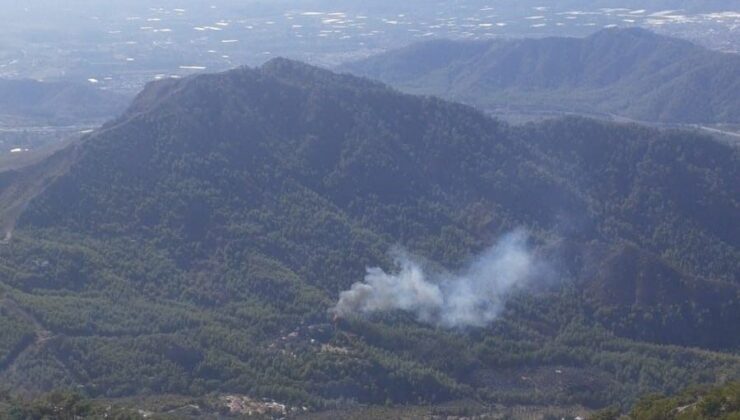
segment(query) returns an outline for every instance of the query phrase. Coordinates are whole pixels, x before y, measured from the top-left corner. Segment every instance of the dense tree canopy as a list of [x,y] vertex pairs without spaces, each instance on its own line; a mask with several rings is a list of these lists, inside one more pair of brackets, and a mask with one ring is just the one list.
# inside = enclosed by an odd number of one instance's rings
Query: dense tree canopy
[[[488,402],[582,404],[592,407],[627,405],[647,391],[676,392],[689,383],[707,383],[740,375],[738,343],[740,249],[738,152],[701,135],[571,118],[523,126],[508,126],[466,106],[400,94],[380,84],[279,59],[258,68],[153,83],[141,94],[126,114],[86,138],[62,156],[64,169],[29,202],[14,229],[12,241],[0,245],[0,380],[19,390],[40,391],[73,386],[91,397],[121,397],[133,395],[235,393],[318,407],[337,407],[356,402],[381,404],[441,402],[464,397]],[[411,315],[394,312],[332,322],[328,312],[340,292],[363,278],[366,266],[393,267],[387,252],[397,244],[443,268],[456,269],[506,231],[526,227],[538,254],[553,266],[553,282],[513,296],[500,318],[486,328],[447,330],[418,323]]]

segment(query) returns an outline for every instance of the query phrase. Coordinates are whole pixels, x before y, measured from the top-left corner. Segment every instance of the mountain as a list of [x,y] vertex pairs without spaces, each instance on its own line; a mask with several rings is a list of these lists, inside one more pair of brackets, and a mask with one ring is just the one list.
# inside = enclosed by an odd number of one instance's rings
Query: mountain
[[99,121],[114,117],[125,109],[129,100],[122,95],[90,86],[66,82],[44,82],[33,80],[0,79],[0,117],[28,120],[42,121],[50,125],[69,124],[77,124],[82,122]]
[[740,117],[740,56],[708,50],[685,41],[658,35],[643,29],[605,29],[585,38],[557,38],[478,41],[474,42],[439,40],[417,44],[344,65],[342,70],[381,80],[408,92],[438,95],[489,110],[509,110],[523,112],[538,112],[545,111],[614,114],[642,121],[673,123],[739,123]]
[[[0,382],[12,392],[39,392],[71,387],[94,398],[177,395],[253,402],[271,398],[297,410],[348,409],[360,404],[439,404],[460,399],[489,407],[491,403],[604,407],[615,403],[626,407],[647,391],[676,392],[689,383],[711,383],[739,377],[740,251],[738,151],[701,134],[570,118],[512,127],[465,105],[403,94],[377,82],[331,72],[282,58],[258,67],[150,83],[123,115],[50,158],[0,174],[0,203],[11,202],[19,211],[1,214],[11,236],[0,247]],[[532,258],[547,262],[547,277],[511,295],[493,323],[457,329],[431,325],[402,310],[335,318],[330,313],[340,294],[365,277],[367,266],[395,271],[390,251],[400,246],[426,260],[430,270],[456,270],[513,229],[529,231]],[[12,193],[39,177],[28,195]]]

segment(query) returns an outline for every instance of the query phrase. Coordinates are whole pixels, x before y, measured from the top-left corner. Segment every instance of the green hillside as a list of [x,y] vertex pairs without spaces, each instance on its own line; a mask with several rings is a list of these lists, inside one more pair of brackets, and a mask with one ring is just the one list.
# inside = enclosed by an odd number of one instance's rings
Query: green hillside
[[[740,376],[740,340],[735,330],[740,314],[740,227],[735,223],[740,211],[739,152],[696,133],[658,130],[575,118],[511,127],[466,106],[402,94],[380,84],[278,58],[258,68],[151,83],[126,113],[48,162],[50,174],[13,222],[13,239],[0,245],[0,326],[14,333],[0,335],[0,382],[20,393],[72,387],[95,399],[147,395],[244,395],[311,409],[351,407],[355,404],[424,404],[466,399],[485,403],[582,405],[591,408],[630,404],[645,392],[675,393],[690,383],[711,383]],[[528,230],[533,253],[551,268],[548,277],[510,296],[500,317],[486,327],[449,329],[418,322],[412,314],[397,311],[333,320],[330,312],[340,293],[364,278],[366,267],[394,268],[389,252],[398,245],[428,261],[431,268],[457,270],[503,235],[518,228]],[[29,177],[24,168],[0,175],[0,203],[17,180]]]

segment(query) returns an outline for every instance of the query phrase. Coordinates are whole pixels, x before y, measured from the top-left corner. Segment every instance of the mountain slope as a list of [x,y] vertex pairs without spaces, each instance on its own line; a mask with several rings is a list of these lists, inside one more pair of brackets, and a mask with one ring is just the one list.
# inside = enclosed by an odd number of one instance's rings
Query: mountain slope
[[613,113],[639,120],[678,123],[740,123],[740,56],[710,51],[685,41],[660,36],[642,29],[604,29],[586,38],[553,38],[482,42],[446,41],[432,41],[393,51],[343,66],[342,70],[378,79],[410,92],[439,95],[487,109],[505,109],[529,111],[563,111],[589,113]]
[[[2,382],[27,391],[79,385],[90,395],[114,397],[141,394],[242,394],[320,408],[365,403],[417,403],[473,398],[488,402],[579,403],[595,407],[628,402],[647,390],[676,391],[688,382],[710,382],[740,375],[737,334],[740,246],[737,225],[739,152],[700,135],[573,119],[512,128],[464,105],[400,94],[381,84],[277,58],[262,67],[153,83],[142,92],[125,114],[83,139],[75,148],[71,163],[25,206],[9,243],[0,245],[2,293],[48,332],[39,346],[22,347],[31,327],[0,311],[17,330],[0,348],[13,357],[13,369],[0,369]],[[409,314],[393,311],[365,319],[350,317],[331,325],[329,312],[339,293],[363,278],[367,266],[394,267],[387,252],[399,244],[438,267],[458,268],[505,232],[525,226],[538,253],[551,262],[558,281],[514,296],[499,319],[486,328],[446,330],[419,323]]]
[[43,82],[32,80],[20,80],[0,79],[0,116],[43,121],[48,124],[75,124],[83,122],[98,121],[113,117],[125,109],[128,99],[121,95],[89,86],[65,82]]

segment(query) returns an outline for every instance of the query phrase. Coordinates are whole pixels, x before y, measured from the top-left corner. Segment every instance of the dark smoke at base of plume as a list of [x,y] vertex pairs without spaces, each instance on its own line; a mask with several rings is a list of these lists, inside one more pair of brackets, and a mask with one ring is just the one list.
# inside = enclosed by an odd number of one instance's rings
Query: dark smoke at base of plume
[[419,321],[447,328],[486,326],[498,317],[504,308],[507,297],[548,273],[547,264],[538,260],[528,245],[528,234],[523,230],[518,230],[503,236],[492,246],[479,255],[460,272],[427,272],[420,261],[404,252],[394,252],[394,259],[398,269],[397,273],[387,273],[380,268],[368,268],[364,281],[355,283],[350,289],[341,293],[339,300],[331,312],[340,317],[346,317],[399,310],[414,313]]

